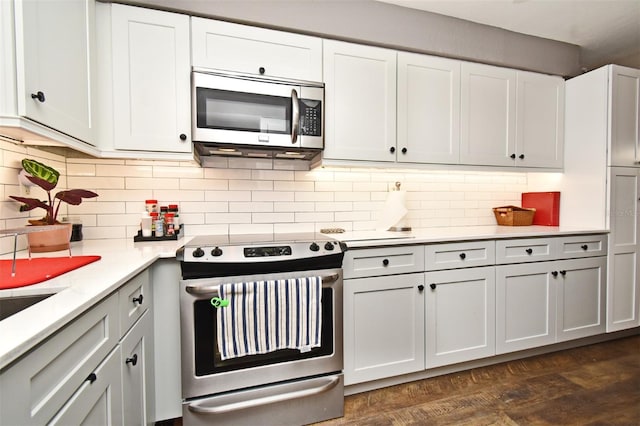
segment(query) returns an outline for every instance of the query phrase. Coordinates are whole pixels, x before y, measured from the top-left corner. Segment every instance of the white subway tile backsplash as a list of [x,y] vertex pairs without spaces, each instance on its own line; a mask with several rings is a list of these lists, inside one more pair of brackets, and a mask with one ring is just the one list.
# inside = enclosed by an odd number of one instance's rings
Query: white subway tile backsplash
[[295,223],[295,213],[291,212],[285,212],[263,213],[258,212],[256,213],[252,213],[251,218],[251,222],[255,224],[266,223],[274,223],[272,224],[281,223]]
[[274,212],[307,212],[315,210],[315,204],[312,202],[273,202]]
[[273,191],[273,181],[265,181],[243,180],[229,180],[229,190],[236,191]]
[[274,212],[274,207],[272,202],[229,202],[229,212]]
[[[501,205],[520,204],[520,193],[529,189],[527,174],[511,172],[428,170],[393,170],[337,167],[324,167],[308,170],[302,168],[300,162],[283,162],[279,160],[225,158],[215,159],[218,168],[203,168],[190,161],[133,160],[114,159],[74,158],[0,141],[0,227],[22,226],[28,217],[40,217],[42,212],[19,213],[18,204],[8,199],[8,195],[25,195],[25,188],[17,184],[17,176],[22,158],[32,158],[53,166],[62,173],[59,188],[83,188],[96,191],[100,197],[83,202],[80,206],[63,206],[64,214],[82,220],[84,238],[117,238],[134,236],[145,199],[158,199],[161,205],[178,204],[186,235],[240,233],[285,232],[306,232],[337,226],[350,230],[372,230],[391,189],[398,180],[406,192],[407,219],[412,227],[464,226],[496,223],[491,208]],[[31,196],[45,197],[38,188],[31,190]],[[0,253],[5,251],[6,244],[2,240]]]

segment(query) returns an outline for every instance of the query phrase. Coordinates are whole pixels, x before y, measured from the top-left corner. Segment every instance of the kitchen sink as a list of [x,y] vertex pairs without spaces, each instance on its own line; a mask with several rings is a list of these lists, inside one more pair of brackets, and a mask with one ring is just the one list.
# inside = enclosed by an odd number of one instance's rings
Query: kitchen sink
[[0,298],[0,321],[29,307],[55,294],[56,293],[47,294],[28,296],[21,296],[4,298]]

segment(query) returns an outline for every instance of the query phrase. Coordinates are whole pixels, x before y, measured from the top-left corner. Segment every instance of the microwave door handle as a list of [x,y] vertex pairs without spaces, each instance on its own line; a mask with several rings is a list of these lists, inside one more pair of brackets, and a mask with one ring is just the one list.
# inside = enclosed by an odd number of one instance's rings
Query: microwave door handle
[[291,133],[292,140],[292,144],[296,143],[298,138],[299,128],[300,115],[299,106],[299,102],[296,90],[292,89],[291,93],[292,109],[292,135]]

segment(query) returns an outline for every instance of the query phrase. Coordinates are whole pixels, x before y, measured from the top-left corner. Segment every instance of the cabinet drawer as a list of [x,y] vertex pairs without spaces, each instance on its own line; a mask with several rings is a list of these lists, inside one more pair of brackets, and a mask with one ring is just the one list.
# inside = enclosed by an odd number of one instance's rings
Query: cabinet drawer
[[129,328],[137,321],[148,308],[152,302],[150,281],[148,268],[133,278],[118,291],[119,297],[120,336],[124,335]]
[[114,294],[72,322],[0,374],[0,410],[3,424],[46,424],[83,384],[87,378],[107,355],[117,344],[119,338],[118,331],[118,295]]
[[495,264],[495,243],[492,241],[477,241],[473,242],[439,244],[429,245],[425,246],[425,265],[426,271],[449,269],[491,265]]
[[403,246],[401,247],[388,247],[376,249],[362,249],[348,250],[345,254],[343,265],[344,275],[344,279],[363,277],[418,272],[424,271],[424,246]]
[[607,254],[607,236],[603,234],[598,235],[589,235],[566,237],[558,238],[558,248],[559,252],[557,257],[561,259],[603,256]]
[[500,264],[519,263],[552,260],[555,258],[556,252],[555,246],[556,242],[554,238],[533,238],[531,239],[518,239],[500,240],[496,241],[496,263]]

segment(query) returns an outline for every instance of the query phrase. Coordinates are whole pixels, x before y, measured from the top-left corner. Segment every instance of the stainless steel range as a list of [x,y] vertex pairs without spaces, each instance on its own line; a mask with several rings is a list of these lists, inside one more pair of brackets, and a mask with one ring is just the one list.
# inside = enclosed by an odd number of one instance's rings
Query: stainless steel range
[[341,267],[345,246],[323,234],[254,235],[196,237],[178,251],[177,256],[181,262],[182,276],[180,293],[182,358],[183,424],[188,425],[223,424],[244,425],[301,425],[343,416],[342,273]]

